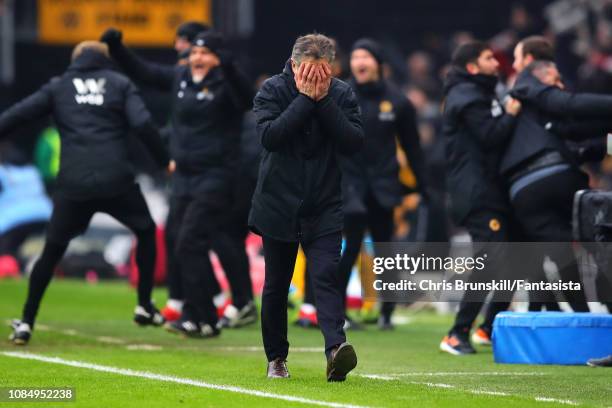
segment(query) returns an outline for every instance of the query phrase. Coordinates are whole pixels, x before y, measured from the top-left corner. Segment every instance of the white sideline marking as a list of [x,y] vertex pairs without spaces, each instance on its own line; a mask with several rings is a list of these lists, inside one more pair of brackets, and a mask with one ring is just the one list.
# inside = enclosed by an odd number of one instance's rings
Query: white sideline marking
[[[460,392],[464,392],[479,395],[487,395],[509,397],[513,397],[526,398],[521,395],[497,391],[492,391],[480,389],[465,389],[449,384],[413,381],[408,381],[409,384],[419,385],[423,385],[430,388],[435,388],[454,389]],[[470,375],[479,373],[451,373],[453,372],[441,373],[405,373],[384,375],[370,374],[355,374],[358,376],[366,378],[387,381],[399,380],[403,377],[408,376],[414,376],[459,375]],[[567,405],[577,406],[581,404],[571,400],[567,400],[545,397],[533,397],[536,402],[550,402]],[[544,375],[544,373],[490,372],[485,372],[480,375]]]
[[132,345],[125,346],[127,350],[136,351],[160,351],[163,349],[162,347],[157,345],[143,344],[132,344]]
[[573,406],[579,405],[577,402],[569,400],[564,400],[552,398],[542,397],[536,397],[535,400],[541,402],[551,402],[569,405],[575,405]]
[[232,392],[241,394],[300,403],[320,406],[324,406],[336,408],[367,408],[362,406],[317,400],[293,396],[260,391],[234,386],[214,384],[187,378],[183,378],[147,372],[89,363],[80,361],[68,360],[56,357],[49,357],[23,352],[1,352],[2,355],[10,357],[40,361],[50,363],[116,374],[133,377],[137,377],[166,382],[188,385],[215,390]]
[[410,373],[404,373],[388,374],[388,376],[398,377],[421,376],[539,376],[546,375],[546,373],[538,372],[414,372]]

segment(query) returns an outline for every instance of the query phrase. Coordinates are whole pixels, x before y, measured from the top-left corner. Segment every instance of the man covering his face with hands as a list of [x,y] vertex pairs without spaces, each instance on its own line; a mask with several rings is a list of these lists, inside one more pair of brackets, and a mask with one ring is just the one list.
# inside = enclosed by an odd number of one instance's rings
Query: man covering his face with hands
[[331,76],[331,66],[335,52],[332,40],[321,34],[308,34],[297,39],[291,57],[282,73],[266,80],[254,101],[254,110],[257,120],[257,132],[264,148],[257,185],[253,199],[249,222],[250,227],[263,237],[265,262],[265,281],[262,299],[262,332],[268,367],[268,378],[289,378],[286,362],[289,345],[287,339],[287,297],[299,244],[304,249],[314,287],[319,323],[325,339],[328,381],[344,381],[347,375],[357,364],[355,350],[347,343],[343,327],[344,322],[343,297],[337,279],[337,269],[340,256],[343,221],[340,169],[337,154],[353,154],[362,147],[363,135],[360,110],[355,97],[349,85]]

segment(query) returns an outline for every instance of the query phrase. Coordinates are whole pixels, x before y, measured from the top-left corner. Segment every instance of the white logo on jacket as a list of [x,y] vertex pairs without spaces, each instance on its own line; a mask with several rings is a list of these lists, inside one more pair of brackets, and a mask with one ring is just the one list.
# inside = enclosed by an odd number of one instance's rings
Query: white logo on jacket
[[94,79],[85,79],[75,78],[72,80],[77,92],[75,99],[78,104],[87,104],[97,106],[101,106],[104,102],[105,85],[106,81],[106,78]]

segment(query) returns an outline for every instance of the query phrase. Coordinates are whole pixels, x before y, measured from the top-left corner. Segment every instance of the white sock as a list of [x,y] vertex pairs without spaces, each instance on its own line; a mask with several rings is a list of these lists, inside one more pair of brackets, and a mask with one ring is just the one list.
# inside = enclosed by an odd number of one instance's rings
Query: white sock
[[184,302],[180,300],[174,299],[168,299],[167,303],[166,304],[168,307],[181,313],[183,305]]

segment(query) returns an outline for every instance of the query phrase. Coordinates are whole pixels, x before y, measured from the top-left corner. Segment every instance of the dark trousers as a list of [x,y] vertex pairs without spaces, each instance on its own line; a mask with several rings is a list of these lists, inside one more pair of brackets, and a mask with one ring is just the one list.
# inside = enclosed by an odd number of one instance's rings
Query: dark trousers
[[[287,242],[279,241],[263,236],[263,242],[265,261],[265,280],[262,297],[262,332],[265,351],[269,362],[277,358],[286,359],[288,354],[289,344],[287,338],[287,314],[288,294],[298,250],[298,242]],[[322,236],[301,244],[306,257],[313,285],[317,308],[318,321],[325,340],[325,352],[328,357],[334,347],[346,341],[346,337],[343,329],[344,319],[343,299],[339,289],[339,283],[337,279],[337,270],[340,257],[342,234],[338,232]]]
[[[502,243],[510,241],[510,228],[508,218],[505,214],[489,210],[483,210],[468,215],[465,225],[469,232],[474,243],[494,243],[487,246],[488,268],[482,271],[496,271],[500,277],[507,276],[508,258]],[[461,335],[467,335],[481,310],[484,306],[488,291],[465,291],[454,324],[449,333]],[[480,326],[491,333],[494,318],[498,312],[505,310],[509,307],[510,301],[497,301],[494,292],[492,301],[487,310],[484,323]],[[483,276],[474,269],[469,278],[470,283],[482,280],[490,280],[490,276]]]
[[[216,221],[217,229],[224,232],[212,234],[209,244],[210,248],[216,253],[225,272],[230,285],[233,304],[238,308],[242,308],[253,299],[252,287],[248,257],[245,246],[245,241],[248,230],[247,223],[248,213],[247,209],[247,215],[233,213],[220,215]],[[173,299],[184,300],[184,279],[177,253],[177,238],[191,199],[172,197],[166,227],[166,245],[168,254],[167,263],[169,297]],[[209,292],[215,295],[221,292],[220,285],[212,273],[205,271],[212,268],[208,259],[203,266],[203,273],[207,278],[207,285]]]
[[134,185],[130,190],[111,198],[78,201],[59,196],[55,197],[53,211],[47,232],[47,237],[41,257],[37,261],[30,276],[28,294],[23,313],[23,321],[33,326],[39,308],[40,302],[52,277],[54,270],[63,256],[70,241],[87,229],[91,218],[96,212],[103,212],[109,214],[127,227],[136,235],[138,241],[136,260],[139,269],[138,292],[138,304],[149,310],[151,304],[151,296],[153,285],[153,276],[156,253],[155,240],[155,226],[143,196],[138,186]]
[[[388,209],[381,206],[372,194],[367,194],[365,201],[367,213],[361,214],[346,214],[344,224],[344,234],[346,242],[345,249],[339,264],[338,273],[338,279],[341,285],[342,294],[346,294],[352,268],[361,250],[362,242],[367,229],[369,231],[374,242],[387,242],[391,240],[393,233],[394,226],[393,215],[393,209]],[[390,302],[384,302],[381,310],[383,314],[390,316],[396,303]],[[343,296],[343,302],[346,303],[346,296]]]
[[184,298],[184,304],[182,312],[183,319],[212,325],[216,325],[218,318],[213,299],[218,287],[208,252],[212,249],[212,239],[227,240],[227,233],[221,229],[223,222],[223,208],[228,202],[222,194],[216,195],[210,194],[197,197],[181,197],[176,199],[174,206],[176,217],[177,228],[175,254],[181,274]]
[[[572,210],[575,191],[588,188],[588,177],[578,170],[569,169],[562,172],[551,175],[528,185],[517,193],[512,203],[518,220],[528,240],[539,242],[560,242],[551,252],[539,254],[541,263],[546,255],[559,267],[559,274],[564,281],[580,282],[580,275],[576,259],[572,247]],[[590,311],[583,292],[565,291],[564,296],[575,312],[586,312]]]

